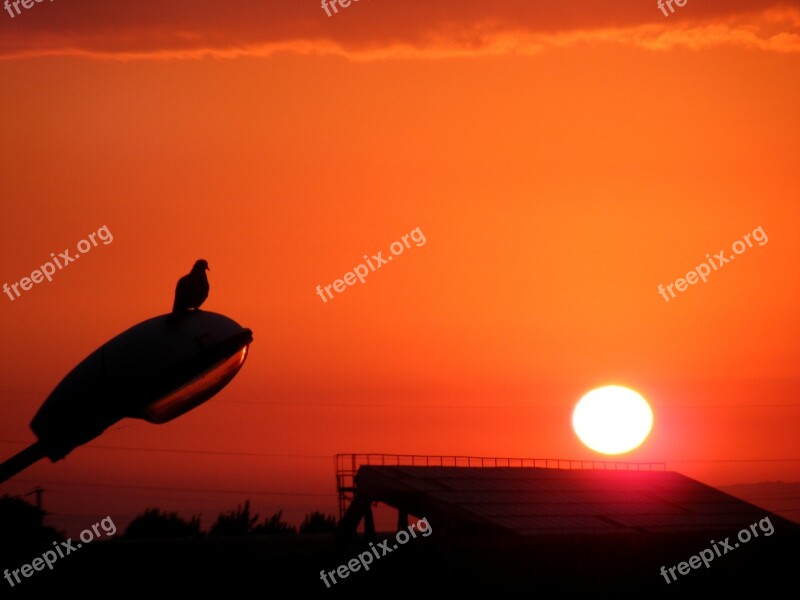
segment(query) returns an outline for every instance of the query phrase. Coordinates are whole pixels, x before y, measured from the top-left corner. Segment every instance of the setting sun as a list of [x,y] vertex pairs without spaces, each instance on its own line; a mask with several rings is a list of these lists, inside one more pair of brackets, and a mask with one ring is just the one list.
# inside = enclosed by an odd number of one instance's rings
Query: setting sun
[[652,411],[646,400],[638,393],[626,387],[611,385],[592,390],[583,396],[574,409],[572,421],[574,430],[581,441],[590,448],[603,454],[618,454],[630,451],[639,446],[646,438],[651,430],[653,419]]

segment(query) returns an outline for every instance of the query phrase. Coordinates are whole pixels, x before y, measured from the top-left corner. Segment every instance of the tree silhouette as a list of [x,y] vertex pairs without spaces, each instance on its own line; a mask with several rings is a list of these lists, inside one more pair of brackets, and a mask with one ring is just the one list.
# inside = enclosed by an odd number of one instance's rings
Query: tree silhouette
[[212,526],[209,532],[210,535],[245,535],[250,533],[254,527],[258,519],[258,515],[251,517],[250,514],[249,500],[246,500],[244,506],[240,505],[236,510],[225,513],[219,515],[216,521]]
[[236,510],[220,514],[210,530],[208,535],[259,535],[296,534],[296,528],[290,525],[282,519],[282,510],[278,511],[259,524],[257,514],[251,516],[249,499],[243,505],[239,505]]
[[299,533],[319,533],[334,532],[336,529],[336,518],[332,515],[326,515],[319,511],[315,511],[306,515],[299,529]]
[[128,526],[123,537],[130,539],[155,539],[189,537],[201,536],[199,516],[195,516],[188,522],[178,516],[176,512],[162,512],[156,508],[149,508],[133,519]]
[[29,503],[18,496],[12,496],[5,494],[0,499],[0,539],[4,544],[44,542],[63,541],[67,538],[59,531],[42,523],[47,512]]
[[251,531],[252,534],[257,535],[290,534],[296,534],[296,528],[283,521],[282,520],[282,510],[280,510],[273,514],[269,519],[265,519],[263,523],[254,527]]

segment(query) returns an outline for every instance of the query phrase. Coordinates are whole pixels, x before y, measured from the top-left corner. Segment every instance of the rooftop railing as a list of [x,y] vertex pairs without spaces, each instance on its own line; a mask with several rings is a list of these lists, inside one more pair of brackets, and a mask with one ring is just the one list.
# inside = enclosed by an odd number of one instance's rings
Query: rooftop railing
[[337,489],[339,496],[339,518],[341,519],[355,491],[355,476],[361,466],[463,467],[484,468],[511,467],[559,469],[623,470],[628,471],[666,471],[666,463],[594,460],[549,459],[543,458],[515,458],[460,456],[410,455],[398,454],[338,454],[335,456]]

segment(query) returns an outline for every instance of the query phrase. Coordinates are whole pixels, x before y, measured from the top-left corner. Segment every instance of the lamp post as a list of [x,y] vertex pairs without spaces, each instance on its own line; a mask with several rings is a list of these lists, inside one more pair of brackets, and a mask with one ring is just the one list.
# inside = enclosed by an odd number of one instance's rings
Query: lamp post
[[0,484],[42,458],[47,457],[54,462],[63,458],[75,448],[99,436],[110,426],[124,418],[137,418],[158,424],[168,422],[210,399],[233,379],[245,362],[253,332],[220,313],[195,310],[179,316],[163,315],[141,322],[108,341],[77,365],[53,390],[32,420],[31,427],[38,440],[0,465]]

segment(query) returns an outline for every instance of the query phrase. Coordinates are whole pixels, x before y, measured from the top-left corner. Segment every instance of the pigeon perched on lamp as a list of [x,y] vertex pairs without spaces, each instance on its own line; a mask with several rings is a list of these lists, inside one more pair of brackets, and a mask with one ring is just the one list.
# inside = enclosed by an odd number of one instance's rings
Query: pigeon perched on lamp
[[198,309],[208,297],[209,291],[209,283],[205,271],[210,270],[206,260],[201,259],[196,261],[191,271],[177,282],[172,312],[174,314],[179,314]]

